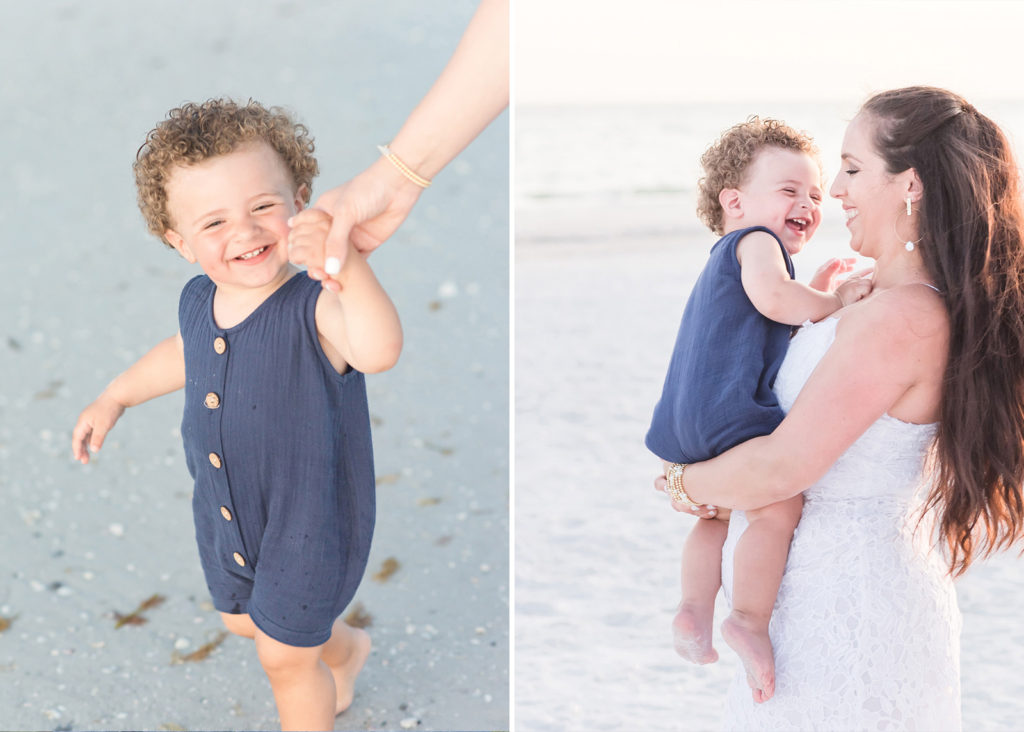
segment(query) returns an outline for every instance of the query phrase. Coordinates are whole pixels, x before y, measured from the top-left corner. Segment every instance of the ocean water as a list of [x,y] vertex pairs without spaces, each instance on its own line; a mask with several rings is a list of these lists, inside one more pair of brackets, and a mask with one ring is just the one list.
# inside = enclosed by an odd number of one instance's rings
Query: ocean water
[[[856,113],[860,100],[848,102],[770,102],[691,105],[522,107],[517,109],[515,157],[516,241],[519,246],[562,240],[612,242],[635,236],[674,236],[681,239],[703,232],[710,247],[714,237],[695,217],[695,185],[701,174],[698,157],[726,129],[752,115],[776,118],[810,134],[820,147],[826,191],[839,168],[840,149],[846,124]],[[822,225],[802,257],[806,272],[831,256],[848,256],[848,239],[839,202],[829,197],[824,203]],[[1001,125],[1020,155],[1024,153],[1024,99],[1017,101],[976,102],[977,108]]]

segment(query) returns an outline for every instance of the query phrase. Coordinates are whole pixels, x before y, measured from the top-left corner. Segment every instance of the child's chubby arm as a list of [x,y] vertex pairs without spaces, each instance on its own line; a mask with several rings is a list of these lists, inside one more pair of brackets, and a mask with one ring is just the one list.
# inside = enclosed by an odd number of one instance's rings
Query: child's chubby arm
[[128,369],[113,380],[92,404],[86,407],[79,416],[72,435],[72,452],[75,459],[85,464],[89,462],[89,452],[99,452],[107,434],[127,408],[182,388],[185,384],[185,366],[182,336],[178,333],[159,343]]
[[[318,332],[326,354],[338,371],[343,371],[346,364],[363,373],[377,373],[391,368],[397,362],[403,343],[402,329],[396,309],[369,266],[365,255],[356,251],[350,242],[343,269],[332,278],[342,286],[339,292],[324,289],[318,298],[315,315]],[[295,263],[322,267],[325,255],[325,243],[333,218],[325,212],[312,209],[293,227],[290,238],[290,260]]]
[[791,325],[799,325],[808,320],[817,321],[869,294],[871,289],[871,281],[866,279],[850,279],[831,292],[822,292],[790,278],[778,242],[768,232],[756,231],[744,236],[735,250],[741,267],[741,280],[745,292],[757,310],[770,320]]

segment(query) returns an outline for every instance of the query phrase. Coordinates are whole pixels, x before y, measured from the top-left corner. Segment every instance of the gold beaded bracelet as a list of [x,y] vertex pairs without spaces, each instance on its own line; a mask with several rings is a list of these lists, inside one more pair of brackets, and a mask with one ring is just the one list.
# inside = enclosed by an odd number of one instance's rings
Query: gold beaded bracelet
[[666,472],[666,480],[667,478],[666,491],[671,499],[677,502],[686,503],[692,508],[697,508],[700,504],[695,503],[686,492],[684,486],[684,473],[689,464],[673,463]]
[[408,179],[418,186],[425,189],[431,185],[432,181],[425,178],[417,174],[390,150],[388,145],[379,145],[378,149],[382,155],[387,159]]

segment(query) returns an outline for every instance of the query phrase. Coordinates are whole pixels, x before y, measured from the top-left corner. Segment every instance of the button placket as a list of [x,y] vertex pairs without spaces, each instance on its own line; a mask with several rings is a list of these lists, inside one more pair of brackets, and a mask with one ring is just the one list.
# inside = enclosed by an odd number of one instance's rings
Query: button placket
[[216,531],[226,533],[230,540],[223,544],[231,554],[225,558],[251,574],[252,570],[244,554],[244,547],[238,522],[233,520],[234,505],[232,499],[229,472],[223,450],[223,396],[226,392],[226,379],[230,354],[228,340],[222,333],[214,338],[212,345],[215,355],[213,368],[203,401],[210,419],[209,444],[209,457],[214,493],[210,502],[210,510],[218,511],[222,518],[217,521]]

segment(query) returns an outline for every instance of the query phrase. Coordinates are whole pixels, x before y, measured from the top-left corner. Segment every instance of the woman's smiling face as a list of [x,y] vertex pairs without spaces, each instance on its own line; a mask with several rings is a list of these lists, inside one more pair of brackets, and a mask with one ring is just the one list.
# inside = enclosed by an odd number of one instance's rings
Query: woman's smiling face
[[912,171],[894,175],[888,171],[886,161],[877,151],[874,144],[877,122],[872,116],[861,113],[849,124],[842,144],[841,169],[831,187],[830,195],[840,200],[846,217],[846,224],[851,234],[850,248],[866,257],[877,258],[886,250],[902,241],[901,237],[917,236],[910,230],[909,222],[899,220],[901,215],[906,218],[907,177]]

